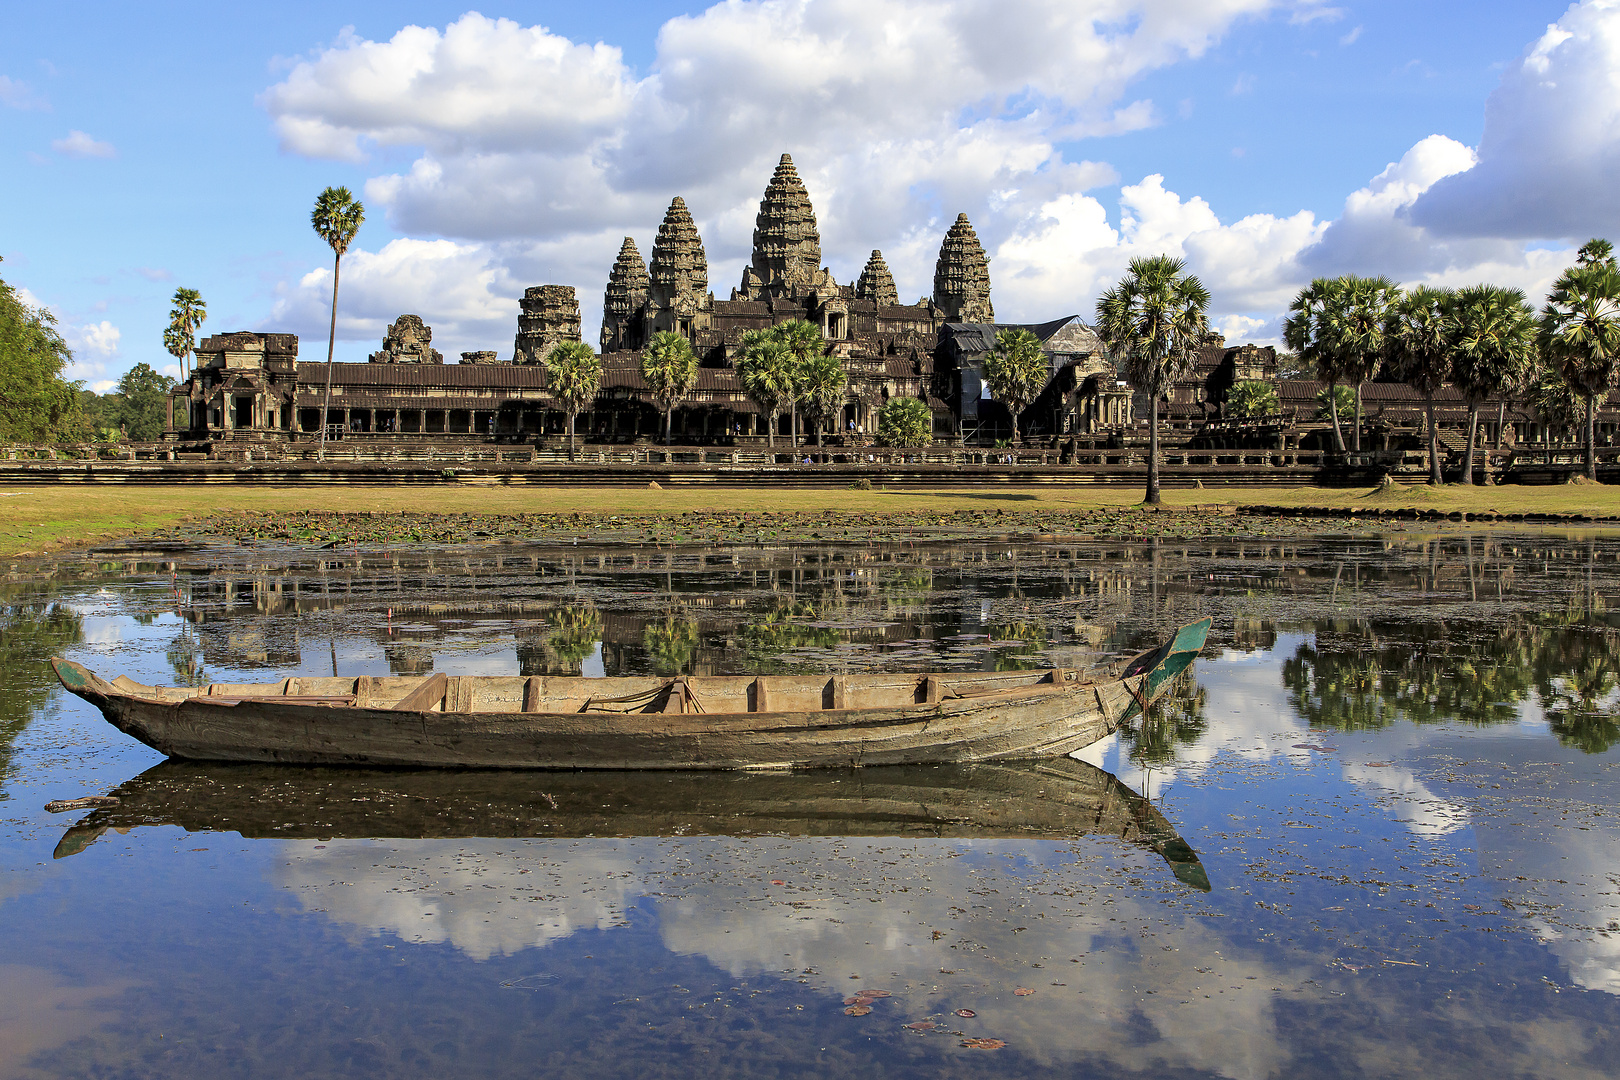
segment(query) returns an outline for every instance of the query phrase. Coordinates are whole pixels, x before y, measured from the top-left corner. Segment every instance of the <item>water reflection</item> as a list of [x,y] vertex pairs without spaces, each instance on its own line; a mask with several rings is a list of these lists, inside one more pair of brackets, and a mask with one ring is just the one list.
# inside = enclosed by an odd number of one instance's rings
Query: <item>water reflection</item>
[[[33,1016],[40,1034],[22,1061],[0,1018],[0,1075],[615,1075],[634,1070],[672,1075],[1117,1076],[1607,1075],[1620,1047],[1620,751],[1615,750],[1620,543],[1600,536],[1392,536],[930,548],[537,549],[335,553],[213,551],[160,564],[104,565],[7,593],[0,667],[19,717],[0,747],[13,816],[1,825],[0,1014]],[[1208,654],[1152,715],[1081,763],[795,776],[611,776],[385,773],[158,764],[77,703],[53,697],[41,659],[52,651],[145,681],[263,678],[265,673],[587,673],[909,670],[1104,663],[1204,614],[1217,620]],[[44,799],[111,787],[124,801],[67,823],[37,812]],[[28,986],[76,1010],[79,1032],[30,1006]]]

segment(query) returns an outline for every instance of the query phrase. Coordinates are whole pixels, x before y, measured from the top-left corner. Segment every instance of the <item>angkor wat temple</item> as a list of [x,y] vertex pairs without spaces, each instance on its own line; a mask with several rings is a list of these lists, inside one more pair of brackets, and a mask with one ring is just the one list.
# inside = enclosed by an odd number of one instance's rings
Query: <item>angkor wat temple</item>
[[[715,299],[702,238],[682,197],[672,199],[645,262],[634,239],[626,236],[606,281],[599,341],[603,369],[600,394],[575,425],[588,442],[634,442],[658,438],[662,417],[641,376],[640,349],[660,330],[688,338],[702,364],[695,389],[675,411],[673,438],[686,444],[763,444],[770,424],[787,436],[789,414],[767,417],[743,390],[731,365],[746,332],[801,318],[818,326],[848,375],[844,407],[828,432],[836,443],[866,443],[876,431],[878,409],[898,396],[926,402],[937,442],[986,446],[1011,434],[1010,416],[983,386],[984,361],[1002,324],[995,322],[988,258],[965,214],[942,237],[930,295],[905,305],[880,251],[873,250],[856,282],[841,285],[821,262],[821,241],[810,195],[785,153],[764,192],[756,219],[751,260],[727,299]],[[461,353],[459,364],[445,364],[422,317],[402,314],[367,363],[333,364],[330,424],[334,436],[375,442],[485,440],[540,443],[566,430],[563,410],[549,392],[544,358],[560,342],[583,340],[580,310],[573,287],[550,284],[525,290],[510,359],[487,351]],[[194,375],[175,390],[171,440],[211,446],[223,441],[299,442],[318,437],[327,365],[298,361],[298,339],[290,334],[239,332],[209,336],[197,347]],[[1052,380],[1019,420],[1026,442],[1063,450],[1135,438],[1148,403],[1117,378],[1094,333],[1078,316],[1031,324],[1051,362]],[[1270,381],[1278,391],[1280,422],[1238,435],[1277,448],[1323,443],[1314,400],[1323,386],[1308,379],[1278,379],[1276,352],[1269,348],[1229,348],[1213,334],[1191,377],[1173,391],[1162,409],[1172,443],[1220,445],[1225,392],[1239,379]],[[1371,433],[1387,446],[1396,435],[1421,428],[1422,402],[1406,385],[1378,382],[1364,388]],[[1491,421],[1499,438],[1530,442],[1540,428],[1534,416],[1508,403]],[[1465,428],[1466,410],[1454,390],[1439,396],[1441,430]]]

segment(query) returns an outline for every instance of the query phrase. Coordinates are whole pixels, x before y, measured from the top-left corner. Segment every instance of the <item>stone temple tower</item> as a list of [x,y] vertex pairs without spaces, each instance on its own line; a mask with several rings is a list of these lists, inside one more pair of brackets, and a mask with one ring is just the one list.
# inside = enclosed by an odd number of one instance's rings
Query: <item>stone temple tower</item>
[[966,215],[960,213],[943,240],[936,266],[933,291],[933,302],[945,311],[947,320],[952,322],[983,323],[994,322],[995,318],[991,301],[987,257]]
[[756,300],[763,294],[793,296],[825,283],[817,224],[807,190],[797,173],[790,155],[784,153],[762,198],[753,235],[752,264],[745,269],[739,295]]
[[650,285],[648,270],[633,239],[626,236],[607,282],[604,298],[600,346],[602,352],[631,351],[641,348],[644,344],[632,319],[646,301]]
[[898,294],[892,275],[883,258],[881,251],[874,248],[856,284],[855,293],[858,298],[875,301],[880,307],[899,305]]
[[658,232],[651,256],[646,332],[648,336],[661,331],[672,330],[689,337],[709,325],[713,299],[708,293],[708,267],[701,238],[684,200],[678,196],[673,199]]
[[554,347],[563,341],[581,341],[581,315],[574,288],[560,285],[543,285],[527,288],[520,302],[519,330],[515,339],[513,363],[541,363]]

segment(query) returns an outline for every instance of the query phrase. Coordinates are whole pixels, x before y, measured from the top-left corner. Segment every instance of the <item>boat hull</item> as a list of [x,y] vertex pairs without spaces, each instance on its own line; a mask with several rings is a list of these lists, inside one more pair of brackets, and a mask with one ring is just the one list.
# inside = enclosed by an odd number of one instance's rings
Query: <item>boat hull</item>
[[[334,708],[332,699],[249,696],[187,696],[119,680],[111,684],[68,660],[52,661],[65,687],[97,705],[113,726],[173,758],[282,764],[530,769],[813,769],[1002,761],[1066,755],[1110,734],[1168,686],[1167,666],[1185,667],[1204,639],[1200,631],[1191,652],[1170,648],[1184,640],[1185,631],[1163,647],[1136,659],[1124,676],[1088,681],[1063,670],[1014,676],[940,676],[940,680],[977,678],[982,689],[914,704],[772,711],[590,711],[590,698],[580,711],[523,711],[524,679],[512,679],[507,709],[462,710],[455,703],[473,700],[473,692],[451,678],[440,702],[428,710],[346,703]],[[356,701],[363,702],[362,680],[349,680]],[[918,684],[918,676],[889,676]]]

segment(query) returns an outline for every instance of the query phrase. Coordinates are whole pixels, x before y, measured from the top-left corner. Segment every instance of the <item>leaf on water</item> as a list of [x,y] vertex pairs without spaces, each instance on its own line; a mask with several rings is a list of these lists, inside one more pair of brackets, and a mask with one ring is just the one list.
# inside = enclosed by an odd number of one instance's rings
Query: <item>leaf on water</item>
[[962,1008],[955,1011],[954,1015],[959,1017],[970,1018],[977,1016],[974,1010]]
[[1015,996],[1027,996],[1032,995],[1036,992],[1033,988],[1017,987],[1014,991]]
[[960,1045],[965,1048],[994,1050],[1007,1046],[1003,1040],[992,1038],[969,1038],[962,1040]]
[[872,1012],[871,1007],[866,1005],[853,1005],[844,1009],[845,1015],[852,1016],[863,1016]]

